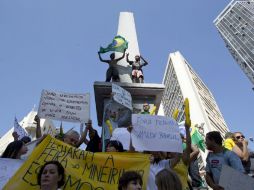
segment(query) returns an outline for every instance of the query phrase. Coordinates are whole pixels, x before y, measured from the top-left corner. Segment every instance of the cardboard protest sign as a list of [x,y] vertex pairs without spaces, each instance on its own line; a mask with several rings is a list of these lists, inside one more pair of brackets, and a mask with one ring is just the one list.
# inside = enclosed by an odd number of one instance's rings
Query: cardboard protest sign
[[132,107],[132,98],[130,93],[121,87],[113,83],[112,84],[112,93],[114,93],[113,99],[118,103],[130,109],[130,110],[134,109]]
[[223,165],[220,177],[219,185],[225,188],[223,189],[225,190],[250,190],[254,189],[254,179],[226,165]]
[[87,122],[90,117],[90,97],[89,93],[85,94],[74,94],[58,92],[46,90],[43,90],[41,96],[38,112],[39,117],[44,118],[49,118],[64,121],[75,122],[79,122],[83,123]]
[[[140,173],[145,184],[146,184],[150,166],[149,155],[137,153],[95,153],[89,152],[72,147],[48,135],[34,150],[26,161],[9,181],[4,188],[4,190],[11,190],[22,189],[37,190],[39,187],[36,178],[40,168],[45,162],[52,160],[58,160],[65,169],[66,178],[65,183],[62,189],[67,190],[77,189],[80,190],[102,190],[117,189],[119,179],[123,172],[129,170],[134,170]],[[143,190],[146,190],[146,185],[144,185]]]
[[0,158],[0,189],[3,189],[4,186],[8,181],[15,173],[21,166],[24,162],[24,160],[16,159]]
[[132,140],[133,145],[136,150],[141,151],[147,150],[150,151],[157,151],[174,152],[178,152],[182,153],[182,141],[180,137],[179,130],[178,126],[175,120],[171,118],[162,116],[152,116],[148,114],[132,114],[132,121],[133,129],[131,134]]

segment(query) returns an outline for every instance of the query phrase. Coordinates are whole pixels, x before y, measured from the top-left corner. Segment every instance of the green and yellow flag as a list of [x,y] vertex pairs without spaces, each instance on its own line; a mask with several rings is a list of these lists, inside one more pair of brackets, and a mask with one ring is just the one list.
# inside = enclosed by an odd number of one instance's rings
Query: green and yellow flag
[[190,129],[191,138],[192,144],[193,144],[197,145],[199,149],[201,149],[204,153],[205,151],[205,146],[206,148],[205,144],[204,139],[197,129],[195,124],[195,126],[192,125]]
[[113,39],[112,43],[107,46],[106,48],[100,47],[99,53],[105,53],[110,51],[121,52],[123,53],[125,49],[129,48],[128,47],[128,43],[125,39],[125,38],[119,35],[117,36]]

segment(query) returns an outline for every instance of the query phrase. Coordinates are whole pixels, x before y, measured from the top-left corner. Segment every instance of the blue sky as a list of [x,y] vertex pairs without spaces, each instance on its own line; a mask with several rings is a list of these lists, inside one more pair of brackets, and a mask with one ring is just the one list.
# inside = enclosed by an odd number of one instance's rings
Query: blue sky
[[[216,100],[230,130],[235,131],[241,131],[248,137],[254,137],[254,128],[251,123],[253,118],[254,93],[252,85],[228,52],[214,25],[213,21],[230,1],[198,0],[194,1],[136,0],[111,0],[103,1],[95,0],[91,1],[77,0],[45,0],[41,1],[27,0],[0,0],[0,83],[1,87],[0,96],[0,137],[12,127],[15,114],[20,121],[33,107],[35,103],[38,108],[40,96],[42,89],[79,93],[91,92],[91,113],[95,126],[97,122],[96,117],[95,104],[93,86],[94,81],[104,81],[107,64],[100,62],[97,55],[100,46],[107,45],[116,36],[119,13],[123,11],[129,11],[134,13],[136,27],[140,51],[143,56],[150,64],[144,68],[145,81],[149,83],[161,83],[169,53],[176,51],[180,51],[212,92]],[[250,147],[254,148],[254,143],[250,143]],[[71,127],[76,124],[67,124]]]

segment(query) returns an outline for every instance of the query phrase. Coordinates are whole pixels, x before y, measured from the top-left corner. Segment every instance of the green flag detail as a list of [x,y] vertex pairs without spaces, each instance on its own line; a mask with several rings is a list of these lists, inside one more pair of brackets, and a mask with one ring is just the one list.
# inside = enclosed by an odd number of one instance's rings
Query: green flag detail
[[123,37],[119,35],[120,36],[116,36],[113,40],[112,43],[107,46],[106,48],[100,47],[99,53],[105,53],[110,51],[121,52],[123,53],[126,48],[127,50],[128,46],[128,42]]
[[195,126],[192,126],[191,129],[191,138],[192,144],[193,144],[197,145],[199,149],[201,149],[204,153],[205,151],[205,146],[206,148],[204,141],[204,139]]

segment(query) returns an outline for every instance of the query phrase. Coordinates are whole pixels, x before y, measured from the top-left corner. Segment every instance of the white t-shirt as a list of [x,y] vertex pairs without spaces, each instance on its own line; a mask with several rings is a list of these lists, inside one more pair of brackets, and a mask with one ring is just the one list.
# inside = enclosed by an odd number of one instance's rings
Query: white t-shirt
[[163,160],[162,160],[157,163],[151,164],[150,167],[149,178],[148,176],[147,190],[157,190],[157,187],[155,183],[155,177],[157,173],[164,169],[170,169],[170,161],[165,159]]

